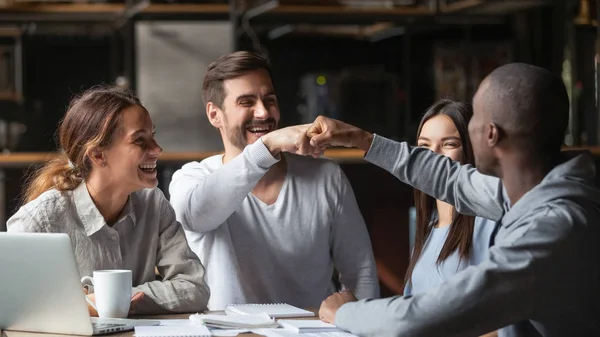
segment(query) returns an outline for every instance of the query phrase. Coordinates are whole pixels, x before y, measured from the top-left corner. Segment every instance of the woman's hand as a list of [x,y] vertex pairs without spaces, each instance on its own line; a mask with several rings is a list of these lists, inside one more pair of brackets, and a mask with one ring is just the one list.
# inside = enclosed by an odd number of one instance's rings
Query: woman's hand
[[140,303],[143,299],[144,297],[144,293],[142,292],[137,292],[132,296],[131,301],[129,312],[129,315],[132,315],[135,311],[135,306]]
[[[86,302],[90,316],[93,317],[98,317],[98,313],[95,308],[86,301]],[[93,303],[95,303],[95,297],[94,293],[90,294],[88,294],[88,290],[85,288],[83,288],[84,292],[89,300]]]
[[[142,292],[136,292],[131,298],[131,302],[129,311],[129,315],[130,315],[134,312],[136,305],[140,303],[143,299],[144,297],[144,293]],[[88,308],[89,313],[91,317],[99,317],[98,313],[95,308],[86,301]],[[95,293],[89,294],[86,288],[83,288],[85,289],[83,290],[87,297],[91,302],[95,304]]]

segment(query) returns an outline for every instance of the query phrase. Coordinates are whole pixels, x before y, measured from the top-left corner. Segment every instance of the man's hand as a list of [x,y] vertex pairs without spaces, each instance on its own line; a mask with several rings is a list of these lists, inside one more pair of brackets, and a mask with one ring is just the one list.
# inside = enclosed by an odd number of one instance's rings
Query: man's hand
[[329,323],[334,323],[336,314],[339,308],[346,303],[351,302],[357,301],[357,299],[352,293],[348,291],[343,292],[335,293],[330,296],[322,302],[319,312],[319,316],[322,321]]
[[281,152],[286,152],[304,155],[311,155],[315,157],[322,155],[322,151],[311,146],[309,142],[309,138],[307,136],[307,131],[309,124],[293,126],[273,131],[261,137],[262,141],[272,154],[274,156],[278,155]]
[[310,140],[310,145],[315,148],[323,150],[328,147],[334,146],[353,147],[357,147],[365,151],[368,151],[371,145],[373,138],[372,134],[354,126],[342,122],[337,120],[321,116],[318,116],[314,122],[309,127],[307,131],[307,135]]

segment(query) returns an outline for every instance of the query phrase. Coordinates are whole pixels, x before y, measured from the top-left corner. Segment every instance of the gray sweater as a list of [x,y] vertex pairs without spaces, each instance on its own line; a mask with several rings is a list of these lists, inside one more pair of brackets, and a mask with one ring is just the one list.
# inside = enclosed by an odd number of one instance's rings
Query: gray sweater
[[500,179],[480,174],[473,166],[459,164],[425,149],[412,147],[376,136],[365,158],[392,173],[399,179],[437,198],[454,205],[459,212],[499,220],[501,224],[488,260],[459,272],[444,283],[423,293],[412,296],[360,301],[343,305],[336,314],[335,325],[361,336],[477,336],[502,327],[499,336],[600,336],[600,240],[598,220],[600,216],[600,192],[594,185],[595,169],[592,157],[588,154],[569,154],[571,158],[548,173],[541,183],[527,193],[511,208]]

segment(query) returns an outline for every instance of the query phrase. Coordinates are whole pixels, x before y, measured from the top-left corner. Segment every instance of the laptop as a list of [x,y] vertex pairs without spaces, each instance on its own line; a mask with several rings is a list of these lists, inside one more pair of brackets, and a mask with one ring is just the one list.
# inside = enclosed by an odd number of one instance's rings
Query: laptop
[[133,324],[123,324],[103,323],[101,319],[91,320],[80,281],[80,277],[70,238],[67,234],[51,233],[0,233],[0,294],[0,330],[9,330],[78,335],[97,335],[135,329]]

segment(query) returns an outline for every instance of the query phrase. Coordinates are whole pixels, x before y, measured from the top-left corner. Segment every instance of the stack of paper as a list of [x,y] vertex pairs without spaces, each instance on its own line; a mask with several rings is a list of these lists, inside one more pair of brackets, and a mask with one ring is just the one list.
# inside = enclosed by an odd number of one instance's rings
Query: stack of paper
[[358,337],[350,333],[341,331],[333,332],[306,333],[302,334],[298,334],[289,330],[285,329],[260,329],[256,330],[253,330],[253,333],[261,335],[268,337]]
[[272,303],[270,304],[238,304],[228,305],[225,312],[229,315],[255,315],[265,313],[274,318],[306,317],[316,316],[314,312],[309,311],[284,303]]
[[324,322],[320,320],[311,319],[309,320],[279,320],[278,323],[284,328],[293,331],[297,333],[305,333],[326,332],[330,332],[343,331],[334,325]]
[[202,314],[196,314],[189,317],[193,323],[205,325],[210,328],[231,329],[249,329],[270,328],[277,327],[278,325],[273,318],[265,314],[237,316],[220,315]]

